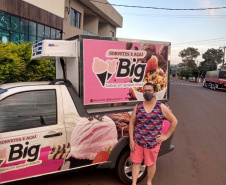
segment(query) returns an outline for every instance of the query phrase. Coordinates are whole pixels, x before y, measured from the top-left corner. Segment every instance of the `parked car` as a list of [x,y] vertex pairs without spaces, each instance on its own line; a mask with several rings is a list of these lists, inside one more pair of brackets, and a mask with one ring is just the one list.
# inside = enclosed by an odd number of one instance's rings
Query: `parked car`
[[192,78],[189,78],[189,82],[194,82],[196,81]]

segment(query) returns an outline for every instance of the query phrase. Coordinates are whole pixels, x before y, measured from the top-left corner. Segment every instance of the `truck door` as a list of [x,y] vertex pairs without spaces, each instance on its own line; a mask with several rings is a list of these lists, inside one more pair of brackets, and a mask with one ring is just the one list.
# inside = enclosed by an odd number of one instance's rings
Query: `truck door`
[[65,128],[64,128],[62,112],[62,98],[58,96],[60,94],[60,88],[56,86],[50,86],[47,85],[43,86],[29,86],[16,88],[8,92],[4,93],[4,97],[0,99],[0,176],[1,182],[5,182],[49,173],[58,171],[64,160],[65,155],[66,139]]

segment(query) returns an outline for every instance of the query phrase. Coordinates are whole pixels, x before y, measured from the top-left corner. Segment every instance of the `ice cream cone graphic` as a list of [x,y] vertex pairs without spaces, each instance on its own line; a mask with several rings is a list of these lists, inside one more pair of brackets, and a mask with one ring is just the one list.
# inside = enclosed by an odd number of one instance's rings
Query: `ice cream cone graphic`
[[6,155],[7,151],[5,147],[4,149],[0,150],[0,167],[2,164],[6,159]]
[[102,86],[104,86],[106,81],[107,75],[108,64],[102,60],[96,57],[93,60],[93,62],[92,69],[95,74],[100,82]]
[[116,59],[112,59],[114,60],[108,60],[106,61],[108,65],[108,69],[107,80],[106,78],[107,81],[110,80],[110,79],[112,76],[116,71],[116,67],[118,60]]
[[107,75],[107,81],[111,78],[113,74],[109,73]]
[[107,73],[107,71],[105,71],[105,72],[97,74],[96,74],[99,79],[100,83],[101,81],[102,86],[104,86],[106,81]]

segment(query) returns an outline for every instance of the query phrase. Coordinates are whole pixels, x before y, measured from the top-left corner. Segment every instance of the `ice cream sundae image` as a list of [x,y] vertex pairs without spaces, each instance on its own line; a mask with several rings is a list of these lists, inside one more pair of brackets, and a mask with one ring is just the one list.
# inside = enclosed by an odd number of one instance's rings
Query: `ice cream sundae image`
[[[139,62],[144,63],[146,63],[145,75],[143,80],[143,84],[150,82],[156,85],[157,90],[156,97],[157,100],[163,99],[165,96],[167,88],[167,61],[163,58],[166,57],[167,51],[167,46],[161,45],[157,53],[156,46],[151,44],[141,44],[141,49],[146,51],[147,52],[145,57],[140,60]],[[136,98],[137,100],[142,101],[144,100],[143,95],[143,88],[142,86],[140,87],[136,87],[132,88],[132,90],[130,94],[131,98],[137,97]],[[164,55],[164,57],[161,55],[165,54]]]
[[111,151],[114,147],[117,142],[118,142],[117,137],[118,137],[117,132],[116,126],[113,120],[107,116],[100,116],[98,117],[94,117],[82,118],[72,131],[70,143],[71,147],[70,153],[68,155],[65,164],[62,168],[63,169],[67,168],[71,168],[79,166],[88,165],[94,161],[94,163],[98,163],[107,161]]
[[51,147],[51,151],[48,156],[48,159],[63,159],[67,156],[70,151],[70,143],[66,144],[68,145],[62,144],[64,145],[53,145],[53,147]]
[[128,112],[123,112],[119,113],[115,113],[107,114],[107,116],[111,118],[115,123],[117,129],[118,135],[118,140],[122,137],[129,136],[129,131],[128,133],[129,127],[130,115]]
[[[167,63],[163,56],[160,54],[161,52],[160,50],[160,53],[159,54],[156,50],[156,46],[154,45],[148,44],[144,44],[140,47],[147,52],[146,56],[143,58],[143,62],[147,63],[149,59],[153,56],[156,56],[158,60],[158,67],[162,69],[165,73],[167,69]],[[163,49],[163,47],[160,48],[162,48],[161,50]]]

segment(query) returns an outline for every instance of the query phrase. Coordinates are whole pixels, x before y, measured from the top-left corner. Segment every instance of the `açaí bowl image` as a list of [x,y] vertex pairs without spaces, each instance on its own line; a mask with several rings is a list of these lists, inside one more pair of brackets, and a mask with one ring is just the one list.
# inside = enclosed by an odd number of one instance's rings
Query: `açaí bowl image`
[[[157,88],[156,96],[156,100],[158,100],[163,99],[167,89],[167,73],[163,73],[165,72],[160,68],[158,66],[158,61],[157,57],[153,56],[152,56],[147,63],[147,65],[145,75],[143,82],[144,84],[148,82],[155,84]],[[132,88],[137,100],[139,101],[143,101],[144,100],[143,95],[143,87],[136,87]]]

